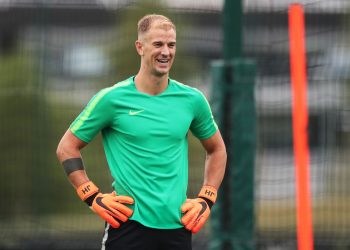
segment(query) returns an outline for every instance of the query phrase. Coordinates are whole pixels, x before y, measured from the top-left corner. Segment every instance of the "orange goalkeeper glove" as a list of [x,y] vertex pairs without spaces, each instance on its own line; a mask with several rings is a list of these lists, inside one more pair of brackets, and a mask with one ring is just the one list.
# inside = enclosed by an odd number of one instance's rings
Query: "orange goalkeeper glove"
[[119,227],[121,222],[126,222],[133,212],[133,210],[123,204],[133,204],[134,200],[128,196],[118,196],[115,192],[104,194],[100,193],[98,188],[90,181],[81,185],[77,188],[77,192],[80,198],[89,205],[90,208],[112,226],[112,227],[117,228]]
[[203,186],[198,196],[198,198],[194,199],[187,199],[185,203],[182,205],[181,210],[184,214],[181,221],[185,228],[193,233],[197,233],[203,226],[209,217],[210,213],[210,209],[215,202],[217,197],[217,191],[215,187],[209,186]]

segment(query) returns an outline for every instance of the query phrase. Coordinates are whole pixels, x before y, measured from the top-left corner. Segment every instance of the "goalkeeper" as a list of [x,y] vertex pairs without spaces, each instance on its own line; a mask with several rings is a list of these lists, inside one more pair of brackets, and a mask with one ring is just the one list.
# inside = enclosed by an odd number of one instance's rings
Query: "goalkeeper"
[[[79,197],[98,215],[107,222],[103,239],[103,249],[111,250],[116,249],[131,250],[147,249],[186,250],[191,249],[191,236],[202,228],[209,216],[211,208],[215,202],[218,189],[223,179],[226,162],[226,153],[225,146],[206,99],[200,91],[169,78],[169,73],[175,57],[176,47],[176,27],[168,17],[153,14],[143,17],[138,23],[138,38],[134,45],[140,58],[140,68],[137,74],[97,93],[73,122],[62,138],[57,149],[57,155],[70,181],[75,188]],[[101,131],[106,158],[113,178],[113,192],[105,193],[87,177],[80,151]],[[204,169],[204,183],[197,197],[190,199],[186,197],[188,178],[188,143],[187,139],[189,130],[199,139],[207,154]]]

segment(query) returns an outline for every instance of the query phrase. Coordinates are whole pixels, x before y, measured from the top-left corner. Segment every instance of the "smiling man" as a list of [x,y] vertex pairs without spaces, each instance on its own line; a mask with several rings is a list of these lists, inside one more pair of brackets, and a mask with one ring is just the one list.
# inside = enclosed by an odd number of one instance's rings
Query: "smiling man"
[[[157,21],[152,23],[152,19],[147,21],[143,20],[143,19],[139,21],[138,30],[138,40],[135,42],[137,51],[141,57],[141,67],[138,76],[150,76],[152,75],[158,77],[163,78],[167,81],[163,76],[168,74],[174,60],[176,49],[176,35],[175,26],[167,19],[160,19],[160,16]],[[167,83],[161,85],[167,86]]]
[[[138,39],[135,43],[136,49],[142,60],[138,74],[97,93],[73,122],[62,138],[57,149],[57,155],[71,183],[75,187],[80,198],[88,204],[93,211],[106,221],[105,233],[102,244],[103,249],[143,250],[187,250],[191,249],[191,236],[200,230],[209,216],[211,207],[215,203],[218,189],[223,179],[226,162],[226,149],[219,131],[211,112],[208,102],[200,91],[169,78],[169,73],[175,57],[176,49],[176,29],[170,18],[156,14],[143,17],[138,23]],[[80,151],[101,131],[103,138],[103,143],[109,167],[114,180],[112,193],[101,193],[99,189],[87,176]],[[189,130],[199,139],[207,154],[204,169],[204,182],[197,198],[187,199],[186,195],[188,180],[188,143],[187,139]]]

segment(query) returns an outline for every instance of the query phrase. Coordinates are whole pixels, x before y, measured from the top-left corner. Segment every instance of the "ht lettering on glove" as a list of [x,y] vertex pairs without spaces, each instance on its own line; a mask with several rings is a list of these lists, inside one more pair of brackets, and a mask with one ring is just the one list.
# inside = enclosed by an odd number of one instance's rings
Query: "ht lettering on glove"
[[181,221],[185,228],[193,233],[197,233],[203,226],[209,217],[211,208],[215,202],[217,197],[217,191],[215,187],[209,186],[203,186],[199,194],[198,193],[198,198],[194,199],[187,199],[185,203],[181,206],[181,210],[184,215],[182,216]]
[[90,208],[113,227],[118,228],[122,222],[126,222],[133,213],[133,210],[123,204],[133,204],[134,200],[128,196],[119,196],[115,192],[104,194],[100,193],[96,185],[90,181],[81,185],[77,188],[77,192],[80,198],[89,205]]

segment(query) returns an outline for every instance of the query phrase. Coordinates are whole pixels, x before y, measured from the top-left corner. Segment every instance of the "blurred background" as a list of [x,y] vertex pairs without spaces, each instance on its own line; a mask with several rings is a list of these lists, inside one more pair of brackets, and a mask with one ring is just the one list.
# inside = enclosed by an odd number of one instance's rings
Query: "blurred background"
[[[224,0],[131,1],[120,0],[0,0],[0,137],[0,189],[4,195],[0,205],[0,249],[99,249],[105,224],[82,203],[69,183],[55,155],[57,144],[69,125],[96,92],[136,73],[139,66],[139,59],[134,48],[137,21],[145,14],[158,13],[169,16],[177,26],[177,56],[171,77],[202,90],[211,102],[217,87],[211,76],[211,65],[214,60],[223,58],[223,16]],[[309,122],[310,165],[315,249],[350,250],[350,168],[350,84],[350,31],[349,26],[350,0],[303,0],[306,26]],[[254,193],[254,215],[251,219],[254,224],[254,236],[249,243],[256,249],[281,250],[296,249],[295,183],[292,134],[288,28],[288,6],[292,0],[243,0],[241,31],[231,30],[242,37],[242,57],[252,59],[256,65],[254,92],[256,119],[256,142],[253,189]],[[111,181],[99,135],[82,153],[89,176],[104,192],[111,191]],[[190,136],[190,175],[188,196],[196,195],[202,183],[205,154],[197,140]],[[193,249],[209,249],[213,233],[211,222],[193,238]]]

